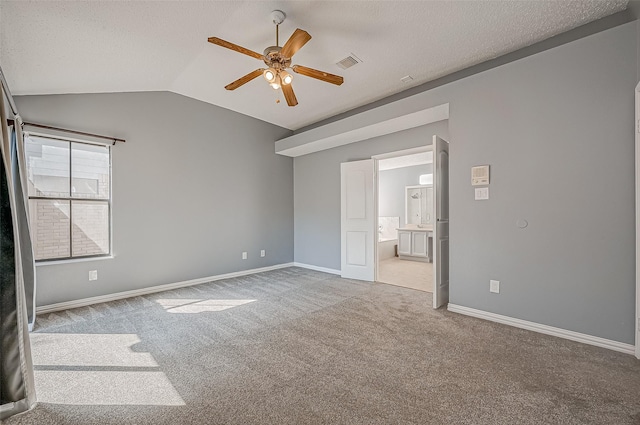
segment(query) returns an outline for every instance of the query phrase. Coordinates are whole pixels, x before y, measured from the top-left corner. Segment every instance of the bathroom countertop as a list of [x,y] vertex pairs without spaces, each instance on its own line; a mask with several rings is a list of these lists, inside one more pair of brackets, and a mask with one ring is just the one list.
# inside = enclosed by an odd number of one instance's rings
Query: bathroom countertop
[[416,231],[429,232],[433,232],[433,226],[431,225],[432,226],[428,226],[420,227],[414,226],[398,228],[395,230],[404,231]]

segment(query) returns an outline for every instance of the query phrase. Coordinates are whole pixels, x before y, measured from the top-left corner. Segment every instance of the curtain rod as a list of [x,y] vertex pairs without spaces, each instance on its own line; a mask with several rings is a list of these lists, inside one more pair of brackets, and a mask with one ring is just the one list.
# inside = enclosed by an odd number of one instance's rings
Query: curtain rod
[[34,123],[28,122],[24,122],[24,125],[38,128],[61,131],[68,133],[86,136],[108,140],[112,140],[114,146],[118,141],[123,143],[127,141],[124,139],[107,136],[90,133],[66,129],[45,125]]
[[19,117],[19,115],[16,104],[15,104],[10,90],[8,86],[8,84],[3,73],[1,66],[0,67],[0,82],[3,88],[3,90],[8,101],[11,109],[14,116]]

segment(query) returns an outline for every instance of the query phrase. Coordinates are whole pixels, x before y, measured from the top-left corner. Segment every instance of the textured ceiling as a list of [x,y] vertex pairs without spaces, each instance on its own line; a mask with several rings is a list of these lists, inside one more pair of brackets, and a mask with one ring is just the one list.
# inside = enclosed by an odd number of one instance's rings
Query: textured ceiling
[[[116,1],[50,1],[36,2],[0,0],[0,62],[14,94],[40,94],[168,90],[220,106],[291,129],[296,129],[500,55],[513,51],[594,20],[625,9],[628,0],[562,1],[209,1],[120,2]],[[288,17],[280,27],[281,45],[297,27],[307,31],[314,37],[295,56],[293,62],[344,76],[346,82],[339,87],[296,74],[293,84],[300,105],[293,108],[287,106],[280,91],[273,91],[261,77],[232,92],[224,90],[225,85],[263,65],[262,61],[207,43],[207,37],[216,36],[260,53],[275,41],[275,30],[269,14],[275,9],[284,10]],[[335,63],[353,53],[364,62],[342,71]],[[409,74],[413,79],[408,85],[399,80]]]

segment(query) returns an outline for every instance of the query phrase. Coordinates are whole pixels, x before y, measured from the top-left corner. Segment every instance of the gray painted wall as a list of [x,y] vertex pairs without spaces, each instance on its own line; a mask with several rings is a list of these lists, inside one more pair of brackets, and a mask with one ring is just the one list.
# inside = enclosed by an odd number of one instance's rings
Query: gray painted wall
[[[450,239],[450,301],[456,304],[627,343],[634,344],[635,279],[634,212],[634,91],[637,80],[637,22],[631,22],[417,94],[404,100],[419,102],[428,107],[450,102],[449,136],[450,144]],[[338,269],[340,264],[339,175],[338,163],[415,145],[408,140],[387,144],[374,140],[295,158],[295,261]],[[474,202],[469,168],[482,164],[491,164],[490,201]],[[501,294],[489,294],[489,279],[501,280]],[[520,230],[515,223],[520,218],[528,220],[529,227]]]
[[436,123],[415,128],[299,157],[294,158],[295,261],[300,263],[318,266],[336,270],[340,270],[340,166],[342,162],[367,159],[374,155],[422,146],[430,145],[434,134],[448,140],[447,120]]
[[[112,148],[113,190],[113,259],[43,266],[37,266],[37,304],[42,305],[199,278],[237,271],[291,262],[293,258],[293,190],[292,159],[274,154],[273,141],[289,134],[288,130],[215,106],[167,92],[62,95],[15,97],[19,110],[25,120],[125,138],[128,142],[119,144]],[[88,271],[98,269],[98,281],[88,282]],[[241,251],[248,251],[249,260],[241,260]],[[266,258],[259,258],[260,249],[266,249]]]
[[390,170],[384,170],[379,172],[379,216],[385,216],[400,217],[400,228],[406,224],[405,203],[405,190],[406,186],[414,186],[419,185],[419,176],[423,174],[428,174],[432,173],[432,164],[424,164],[415,166],[399,168]]
[[640,7],[640,1],[632,0],[626,10],[608,16],[588,23],[568,31],[507,54],[486,61],[422,84],[410,88],[403,91],[379,100],[333,116],[301,128],[294,130],[293,134],[298,134],[342,119],[395,101],[407,98],[420,93],[440,87],[468,77],[536,54],[627,23],[634,22],[640,24],[637,20]]

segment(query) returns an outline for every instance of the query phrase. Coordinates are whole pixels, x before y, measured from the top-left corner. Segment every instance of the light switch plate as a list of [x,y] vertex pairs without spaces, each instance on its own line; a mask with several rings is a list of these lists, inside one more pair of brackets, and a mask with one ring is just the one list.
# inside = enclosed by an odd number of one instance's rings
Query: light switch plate
[[248,256],[247,252],[242,252],[242,259],[245,260],[249,257]]
[[93,270],[89,271],[89,281],[94,281],[98,279],[97,270]]
[[476,188],[474,189],[475,193],[475,200],[488,200],[489,198],[489,188],[487,187],[483,187],[481,188]]
[[260,255],[261,257],[265,257],[266,254],[265,250],[261,250],[260,253]]

